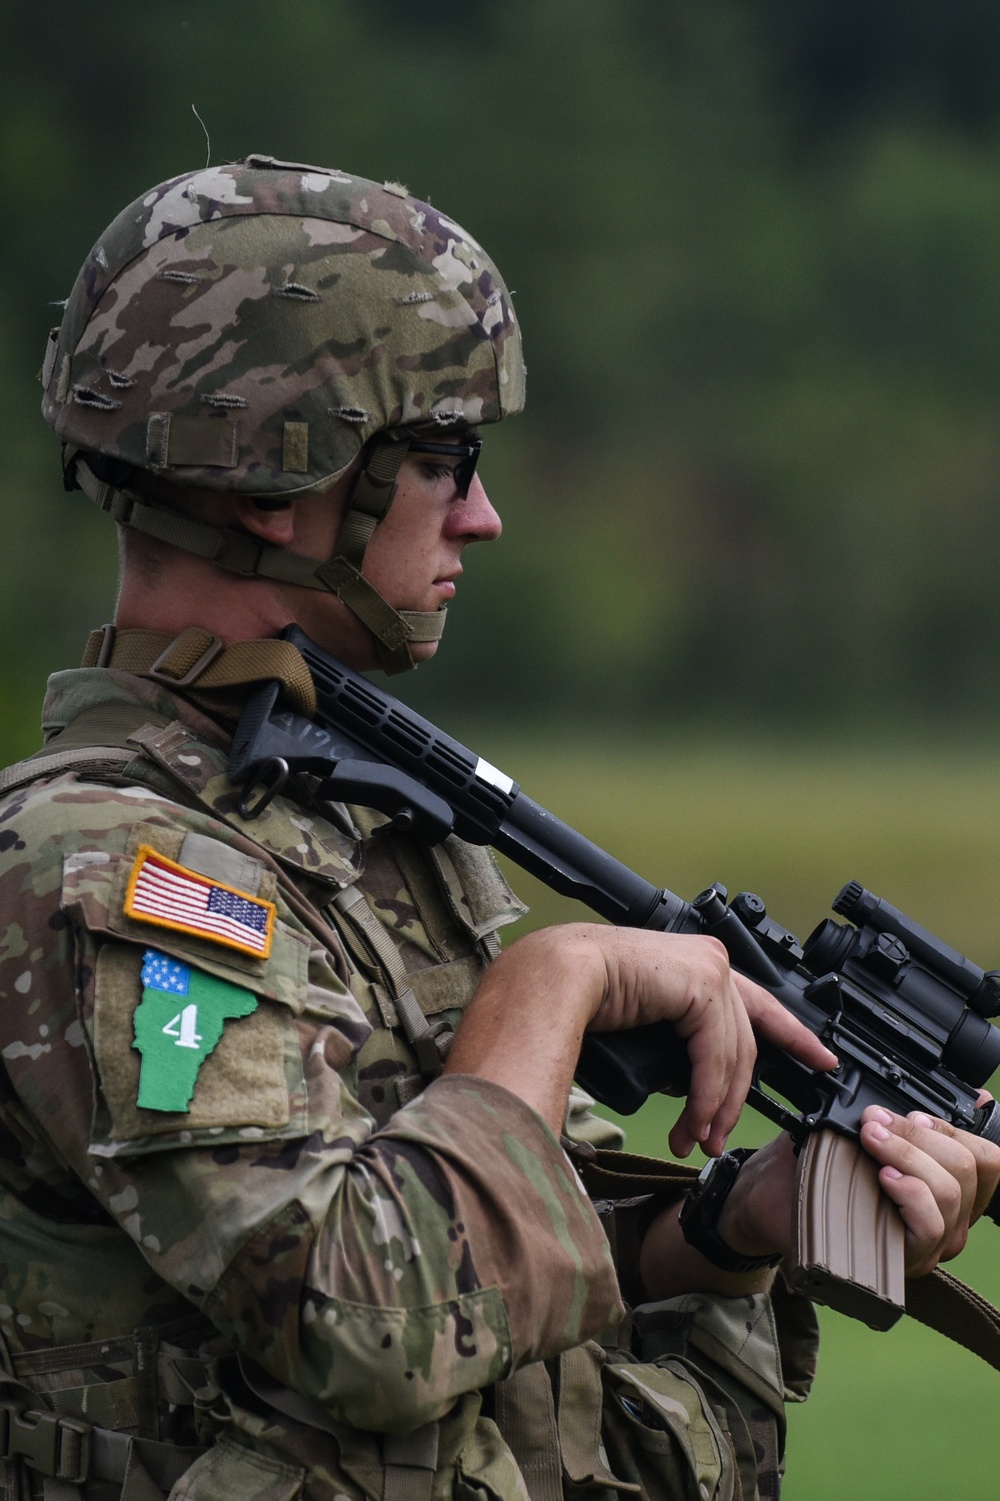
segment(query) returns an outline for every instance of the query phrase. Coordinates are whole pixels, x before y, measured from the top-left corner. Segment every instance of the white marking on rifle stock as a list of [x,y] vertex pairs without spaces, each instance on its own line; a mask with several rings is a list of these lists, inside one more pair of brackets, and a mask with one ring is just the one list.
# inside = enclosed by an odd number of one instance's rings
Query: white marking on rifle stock
[[511,792],[514,784],[513,780],[500,771],[490,763],[479,757],[476,767],[476,774],[477,778],[495,787],[506,795]]

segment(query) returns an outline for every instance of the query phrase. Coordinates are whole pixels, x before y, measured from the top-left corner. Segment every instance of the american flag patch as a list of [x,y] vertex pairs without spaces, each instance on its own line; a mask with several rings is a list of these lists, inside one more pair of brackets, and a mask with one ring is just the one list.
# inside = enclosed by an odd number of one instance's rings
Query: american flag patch
[[149,846],[143,845],[139,850],[129,879],[124,906],[125,916],[162,927],[194,935],[260,958],[269,957],[276,910],[275,905],[206,877],[168,859]]

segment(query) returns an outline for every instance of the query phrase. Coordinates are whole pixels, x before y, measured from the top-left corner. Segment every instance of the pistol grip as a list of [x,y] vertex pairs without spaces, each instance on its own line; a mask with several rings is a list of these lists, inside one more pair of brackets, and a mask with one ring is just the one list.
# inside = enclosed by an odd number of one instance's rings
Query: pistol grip
[[811,1133],[800,1151],[796,1188],[797,1246],[789,1268],[792,1285],[812,1298],[882,1331],[892,1326],[905,1310],[904,1259],[904,1225],[897,1209],[883,1193],[878,1182],[878,1166],[856,1142],[829,1129]]

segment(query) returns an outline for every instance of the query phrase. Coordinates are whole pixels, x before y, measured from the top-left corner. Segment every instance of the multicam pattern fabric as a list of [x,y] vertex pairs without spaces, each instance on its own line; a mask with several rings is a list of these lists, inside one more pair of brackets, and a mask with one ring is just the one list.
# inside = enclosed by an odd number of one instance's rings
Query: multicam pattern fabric
[[[55,1347],[79,1347],[120,1337],[121,1361],[75,1371],[72,1409],[106,1413],[92,1387],[130,1383],[134,1329],[172,1332],[185,1314],[216,1334],[225,1431],[174,1490],[175,1501],[231,1497],[382,1498],[391,1436],[435,1429],[434,1497],[485,1494],[527,1501],[525,1475],[545,1445],[518,1414],[542,1425],[557,1486],[643,1486],[651,1495],[720,1497],[751,1495],[754,1443],[741,1456],[731,1437],[745,1397],[745,1432],[762,1420],[777,1464],[776,1414],[760,1415],[762,1390],[780,1408],[780,1370],[767,1298],[751,1317],[744,1299],[684,1305],[690,1352],[648,1368],[606,1353],[622,1309],[603,1229],[558,1141],[522,1101],[482,1079],[448,1075],[424,1087],[394,1011],[392,986],[364,935],[330,904],[355,882],[396,944],[424,1014],[456,1024],[487,960],[490,934],[524,910],[477,853],[453,843],[431,856],[364,809],[343,810],[339,823],[277,798],[259,823],[245,824],[225,774],[226,742],[213,722],[150,683],[95,669],[57,675],[45,709],[50,731],[100,702],[135,703],[151,720],[131,737],[138,753],[121,786],[64,773],[0,802],[1,987],[7,1003],[0,1014],[0,1234],[7,1271],[0,1329],[16,1374],[34,1391]],[[273,948],[267,960],[186,933],[156,930],[157,954],[256,996],[256,1010],[230,1019],[202,1065],[186,1112],[142,1110],[134,1026],[152,930],[125,913],[124,894],[139,847],[278,905]],[[307,1399],[316,1421],[277,1411],[247,1394],[248,1370]],[[160,1434],[189,1444],[213,1427],[189,1429],[169,1403],[160,1414]],[[612,1474],[596,1417],[602,1404],[622,1454]],[[644,1460],[628,1460],[621,1424],[645,1430]],[[155,1421],[123,1410],[110,1425],[155,1435]],[[713,1352],[707,1385],[698,1378],[700,1348]],[[233,1348],[253,1362],[234,1375]]]
[[393,184],[378,184],[347,173],[255,158],[183,175],[160,185],[124,210],[101,236],[80,273],[45,364],[44,417],[66,441],[202,487],[273,493],[314,489],[342,473],[373,433],[403,425],[472,426],[496,421],[524,405],[524,374],[518,327],[504,282],[483,249],[452,219]]

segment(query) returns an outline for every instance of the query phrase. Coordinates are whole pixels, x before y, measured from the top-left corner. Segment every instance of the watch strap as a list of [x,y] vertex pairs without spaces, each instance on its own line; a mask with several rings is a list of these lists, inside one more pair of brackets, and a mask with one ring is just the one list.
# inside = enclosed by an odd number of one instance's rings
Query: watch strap
[[708,1163],[681,1208],[679,1222],[684,1240],[720,1270],[735,1273],[747,1273],[776,1266],[781,1259],[780,1253],[758,1256],[742,1255],[731,1248],[723,1239],[718,1230],[718,1220],[723,1206],[744,1164],[753,1154],[753,1149],[735,1148]]

